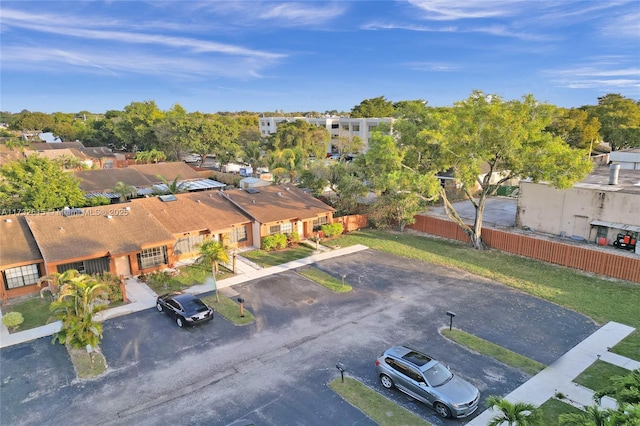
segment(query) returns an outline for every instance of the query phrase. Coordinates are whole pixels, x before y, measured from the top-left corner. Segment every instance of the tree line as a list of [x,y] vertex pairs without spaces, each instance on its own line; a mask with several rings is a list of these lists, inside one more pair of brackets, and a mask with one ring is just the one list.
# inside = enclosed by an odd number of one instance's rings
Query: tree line
[[[258,114],[246,112],[209,114],[189,113],[177,104],[167,111],[160,111],[153,101],[131,103],[121,111],[109,111],[102,116],[86,113],[66,115],[23,112],[2,117],[12,129],[20,129],[24,132],[50,130],[64,139],[71,136],[56,132],[56,125],[69,124],[86,145],[102,145],[137,150],[140,157],[159,158],[179,161],[186,152],[199,154],[202,161],[210,154],[221,164],[242,160],[256,170],[258,166],[268,166],[277,183],[290,182],[312,189],[317,196],[332,190],[326,201],[337,209],[337,216],[366,210],[374,224],[381,227],[397,225],[401,228],[413,221],[414,215],[438,200],[444,204],[447,214],[463,228],[477,248],[481,247],[482,215],[486,199],[495,193],[498,186],[513,179],[524,178],[548,182],[559,188],[567,188],[591,171],[589,157],[593,147],[605,140],[614,149],[640,146],[640,103],[618,94],[609,94],[598,99],[598,105],[567,109],[541,102],[529,94],[517,100],[506,100],[497,95],[474,91],[468,98],[448,107],[431,107],[423,100],[392,102],[382,96],[365,100],[351,109],[350,117],[394,117],[393,127],[379,126],[368,141],[344,137],[332,142],[329,130],[301,120],[279,124],[276,133],[262,138],[258,128]],[[46,160],[39,159],[39,164],[27,164],[23,167],[8,164],[0,168],[0,203],[6,208],[53,209],[80,202],[76,191],[71,198],[63,196],[66,189],[74,186],[72,182],[34,172],[42,168],[55,173]],[[460,191],[476,208],[475,223],[470,227],[458,216],[441,182],[443,171],[455,180]],[[339,153],[340,161],[325,161],[330,142]],[[51,184],[65,188],[47,189]]]

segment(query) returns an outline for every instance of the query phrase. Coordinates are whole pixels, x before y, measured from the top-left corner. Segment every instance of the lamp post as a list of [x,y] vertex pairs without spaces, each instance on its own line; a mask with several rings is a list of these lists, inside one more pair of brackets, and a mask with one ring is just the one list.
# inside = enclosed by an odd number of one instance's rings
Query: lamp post
[[345,366],[340,362],[339,361],[336,365],[336,368],[340,371],[341,375],[341,379],[343,383],[344,382],[344,378]]
[[456,315],[456,314],[450,311],[447,311],[446,313],[450,318],[450,332],[452,329],[452,325],[453,319]]

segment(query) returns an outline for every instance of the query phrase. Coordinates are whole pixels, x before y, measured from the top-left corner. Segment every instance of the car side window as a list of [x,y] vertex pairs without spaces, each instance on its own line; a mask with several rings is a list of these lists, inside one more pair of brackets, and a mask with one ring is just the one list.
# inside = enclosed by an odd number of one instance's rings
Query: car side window
[[385,361],[390,367],[408,377],[418,382],[426,382],[420,372],[413,368],[391,358],[386,358]]
[[179,304],[173,300],[168,300],[167,303],[169,305],[173,308],[177,310],[181,310],[181,308]]

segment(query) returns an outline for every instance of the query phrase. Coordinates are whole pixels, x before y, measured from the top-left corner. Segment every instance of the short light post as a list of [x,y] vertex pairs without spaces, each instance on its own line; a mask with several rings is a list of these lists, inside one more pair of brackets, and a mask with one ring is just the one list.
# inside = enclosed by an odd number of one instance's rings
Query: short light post
[[344,274],[340,277],[342,277],[342,284],[341,291],[344,287],[345,283],[345,279],[347,275],[345,274]]
[[340,371],[341,375],[341,379],[343,383],[344,381],[344,377],[345,367],[343,363],[338,362],[336,365],[336,368]]
[[450,332],[452,329],[452,325],[453,319],[456,315],[456,314],[450,311],[447,311],[446,313],[450,318]]
[[239,297],[238,296],[237,300],[240,306],[240,315],[243,319],[244,317],[244,302],[245,302],[243,298]]

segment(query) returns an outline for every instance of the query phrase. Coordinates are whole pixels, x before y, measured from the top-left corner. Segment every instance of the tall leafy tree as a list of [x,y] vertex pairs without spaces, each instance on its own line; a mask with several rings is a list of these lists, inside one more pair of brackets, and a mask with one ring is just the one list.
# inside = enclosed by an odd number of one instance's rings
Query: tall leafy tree
[[608,94],[598,99],[598,105],[588,110],[598,119],[602,126],[600,132],[603,140],[610,144],[612,150],[616,150],[640,146],[640,102],[624,97],[619,94]]
[[381,227],[386,227],[396,224],[400,230],[404,230],[405,225],[414,223],[414,216],[424,208],[426,202],[436,198],[440,187],[439,182],[433,174],[421,174],[403,164],[404,154],[392,136],[374,132],[367,152],[359,160],[363,161],[361,165],[366,180],[369,184],[371,190],[377,194],[377,198],[369,212],[371,220]]
[[243,160],[251,166],[253,171],[253,175],[256,175],[258,165],[262,163],[263,159],[263,149],[260,141],[250,141],[244,146],[243,151]]
[[154,125],[154,130],[160,149],[167,154],[168,159],[175,161],[180,161],[182,157],[189,149],[189,118],[185,109],[180,104],[176,104],[168,111],[167,111],[164,118]]
[[572,148],[560,138],[546,131],[555,114],[555,107],[536,101],[530,94],[521,100],[505,101],[496,95],[488,95],[476,90],[470,97],[439,113],[437,129],[426,129],[424,134],[431,142],[429,153],[431,171],[451,171],[475,209],[474,223],[470,226],[459,216],[442,187],[440,193],[448,216],[459,225],[470,238],[474,248],[484,248],[481,236],[486,199],[497,191],[498,186],[514,178],[531,178],[534,182],[545,181],[558,188],[568,188],[588,174],[594,167],[583,151]]
[[487,426],[530,426],[538,424],[537,419],[536,407],[532,404],[520,402],[513,403],[505,399],[492,395],[487,398],[487,406],[495,410],[498,413],[488,421]]
[[599,132],[601,125],[596,117],[589,117],[589,113],[582,109],[571,108],[571,109],[560,109],[548,129],[553,134],[560,137],[569,145],[575,148],[591,150],[595,143],[599,141],[600,137]]
[[330,138],[329,131],[323,127],[319,127],[302,120],[285,123],[280,123],[276,132],[270,136],[268,149],[275,151],[281,151],[287,149],[299,149],[305,163],[311,157],[320,158],[324,158],[327,151]]
[[393,102],[388,100],[383,96],[364,100],[359,104],[353,107],[351,111],[351,117],[356,118],[364,118],[387,117],[393,117],[395,113]]
[[65,172],[59,164],[54,161],[32,154],[23,160],[13,161],[0,167],[0,205],[5,209],[24,209],[42,211],[61,209],[66,206],[71,207],[81,207],[86,204],[86,200],[79,186],[78,180],[70,173]]
[[125,107],[123,112],[114,117],[114,133],[131,149],[135,151],[140,150],[149,150],[159,148],[157,136],[154,131],[154,126],[164,118],[164,113],[159,109],[154,101],[146,101],[142,102],[133,102]]

